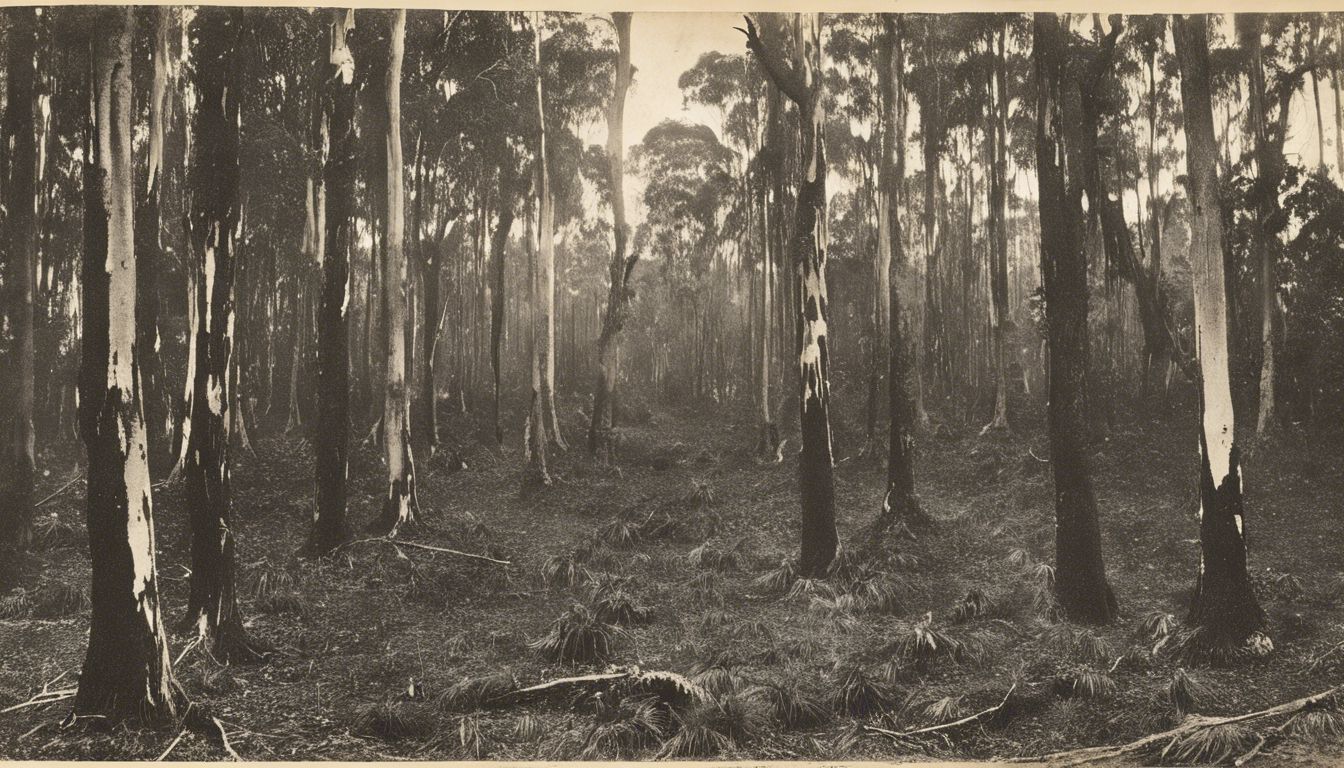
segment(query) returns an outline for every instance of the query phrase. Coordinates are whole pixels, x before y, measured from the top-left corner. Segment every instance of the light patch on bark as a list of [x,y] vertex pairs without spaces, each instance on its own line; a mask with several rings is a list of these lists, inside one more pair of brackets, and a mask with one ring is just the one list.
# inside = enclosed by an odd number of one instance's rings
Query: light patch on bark
[[212,327],[212,320],[213,290],[215,278],[216,264],[215,252],[212,243],[214,239],[212,232],[205,247],[204,260],[205,296],[206,294],[205,306],[204,329],[207,335],[211,333]]

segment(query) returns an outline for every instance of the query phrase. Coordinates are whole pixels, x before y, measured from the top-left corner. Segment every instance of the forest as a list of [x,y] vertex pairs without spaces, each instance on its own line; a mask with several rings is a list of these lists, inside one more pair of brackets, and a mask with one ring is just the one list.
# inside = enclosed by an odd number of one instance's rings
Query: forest
[[990,760],[1075,764],[1339,765],[1344,745],[1344,13],[1109,15],[1081,13],[591,13],[159,5],[0,8],[0,756],[7,759]]

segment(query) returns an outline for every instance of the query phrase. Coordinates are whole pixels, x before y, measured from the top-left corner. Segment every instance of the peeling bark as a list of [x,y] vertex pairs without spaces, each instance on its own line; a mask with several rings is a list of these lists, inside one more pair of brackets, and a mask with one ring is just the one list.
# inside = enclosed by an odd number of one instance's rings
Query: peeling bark
[[138,377],[135,325],[136,257],[134,246],[131,123],[132,100],[131,55],[134,21],[132,7],[98,10],[93,28],[90,107],[86,125],[85,199],[80,387],[80,431],[88,453],[88,486],[86,506],[92,564],[91,619],[88,647],[73,708],[79,715],[102,715],[114,721],[133,719],[151,723],[170,722],[185,702],[174,680],[159,606],[151,491]]

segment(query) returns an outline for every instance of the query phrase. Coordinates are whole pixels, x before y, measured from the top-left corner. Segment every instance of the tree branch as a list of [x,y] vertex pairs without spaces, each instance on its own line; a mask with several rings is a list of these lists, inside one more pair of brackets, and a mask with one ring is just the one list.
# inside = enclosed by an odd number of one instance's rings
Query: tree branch
[[751,17],[744,15],[747,28],[734,27],[745,35],[747,47],[756,57],[766,71],[770,79],[783,94],[800,107],[804,106],[811,96],[800,74],[793,69],[777,51],[770,49],[761,38]]

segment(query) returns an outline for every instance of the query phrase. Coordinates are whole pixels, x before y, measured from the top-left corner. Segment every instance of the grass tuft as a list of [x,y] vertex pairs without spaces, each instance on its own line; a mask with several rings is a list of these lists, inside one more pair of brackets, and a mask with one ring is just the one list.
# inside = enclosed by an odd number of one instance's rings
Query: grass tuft
[[90,595],[87,587],[82,584],[74,585],[56,581],[49,581],[42,584],[32,592],[29,599],[30,615],[36,618],[51,619],[62,618],[82,614],[90,608]]
[[53,512],[47,515],[39,515],[33,519],[33,550],[38,551],[51,551],[76,546],[84,536],[84,526],[64,520],[57,513]]
[[658,742],[668,730],[668,716],[657,698],[649,696],[632,696],[621,699],[614,707],[599,698],[594,722],[585,728],[570,731],[562,737],[555,751],[557,755],[567,759],[594,760],[615,758],[622,759],[633,757],[638,751]]
[[1326,706],[1314,707],[1298,713],[1289,720],[1285,729],[1289,734],[1316,745],[1339,741],[1344,735],[1344,713],[1332,701]]
[[1212,701],[1213,697],[1210,689],[1204,684],[1181,668],[1177,668],[1173,672],[1167,688],[1168,701],[1173,705],[1179,715],[1184,715],[1197,712],[1200,707]]
[[369,707],[360,714],[354,725],[353,731],[359,735],[369,736],[386,741],[414,740],[427,738],[435,732],[435,723],[424,707],[408,702],[386,701]]
[[1119,692],[1119,686],[1108,673],[1083,666],[1077,666],[1055,679],[1055,690],[1058,695],[1064,698],[1097,699],[1109,698]]
[[574,604],[551,624],[546,634],[530,643],[530,647],[548,660],[567,663],[598,662],[608,661],[614,654],[617,646],[625,637],[625,631],[599,619],[590,608],[579,604]]
[[739,566],[740,554],[743,544],[742,540],[738,540],[734,545],[725,549],[721,549],[707,541],[692,549],[687,555],[687,561],[692,567],[719,572],[736,570]]
[[32,609],[32,604],[28,593],[23,588],[17,588],[9,594],[0,599],[0,619],[20,619],[28,617]]
[[1103,638],[1090,631],[1079,632],[1075,643],[1078,654],[1083,661],[1099,664],[1108,664],[1113,662],[1115,655],[1109,643]]
[[543,722],[536,715],[526,714],[519,718],[515,725],[514,732],[514,740],[521,742],[538,742],[546,735],[546,728]]
[[960,719],[965,713],[960,696],[949,696],[928,703],[923,709],[922,716],[925,721],[932,725],[939,725]]
[[791,676],[784,680],[768,682],[752,689],[749,693],[762,701],[768,715],[786,729],[810,728],[829,721],[830,715],[821,698],[802,686],[797,676]]
[[911,624],[893,640],[889,647],[898,657],[910,660],[922,667],[939,658],[947,658],[957,662],[975,660],[978,655],[973,647],[933,625],[932,613],[927,613],[921,621]]
[[888,710],[894,705],[894,694],[887,684],[869,677],[859,666],[849,666],[841,672],[839,684],[832,697],[832,707],[836,711],[853,716],[863,716]]
[[792,558],[784,557],[777,567],[766,572],[752,581],[752,587],[772,595],[781,595],[787,593],[798,579],[797,564]]
[[511,676],[504,673],[496,673],[480,677],[466,678],[451,686],[440,699],[440,706],[447,711],[466,712],[481,709],[491,701],[509,693],[517,687]]
[[662,758],[685,758],[710,757],[744,745],[761,736],[768,729],[768,716],[758,702],[743,696],[733,694],[699,702],[686,710],[672,712],[678,726],[677,733],[665,743],[658,756]]
[[1176,741],[1163,751],[1163,758],[1172,762],[1185,765],[1198,763],[1211,764],[1220,764],[1245,753],[1253,744],[1255,736],[1252,731],[1238,724],[1223,724],[1200,729],[1189,735]]
[[952,623],[963,623],[987,615],[991,605],[990,601],[983,591],[972,587],[952,611]]

